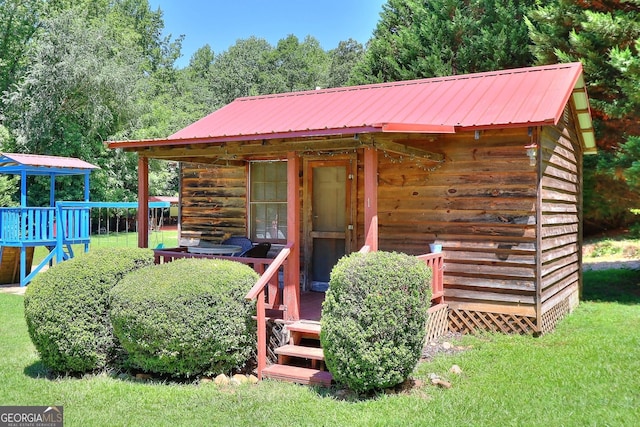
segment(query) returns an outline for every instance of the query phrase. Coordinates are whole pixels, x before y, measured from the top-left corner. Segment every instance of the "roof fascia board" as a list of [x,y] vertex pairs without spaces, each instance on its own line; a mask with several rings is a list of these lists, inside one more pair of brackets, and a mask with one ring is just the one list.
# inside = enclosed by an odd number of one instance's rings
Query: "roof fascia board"
[[291,151],[322,151],[351,150],[363,147],[366,143],[352,135],[352,137],[325,139],[310,139],[295,141],[286,141],[275,143],[266,141],[249,144],[242,142],[237,142],[221,144],[202,144],[188,147],[171,145],[151,147],[138,153],[148,157],[170,159],[174,160],[184,158],[191,158],[201,156],[214,156],[226,159],[235,159],[241,157],[248,157],[278,154],[285,154]]
[[0,174],[21,174],[24,170],[28,176],[70,176],[91,174],[92,169],[79,169],[43,167],[27,166],[16,166],[4,167],[0,166]]
[[108,141],[108,148],[145,148],[157,146],[168,145],[176,146],[183,145],[210,144],[231,142],[252,141],[294,138],[303,138],[329,136],[340,137],[346,135],[350,135],[362,133],[374,133],[381,132],[381,128],[373,126],[364,126],[360,127],[356,127],[333,129],[326,129],[284,132],[277,132],[266,134],[243,135],[215,137],[190,138],[176,139],[155,139],[124,141]]

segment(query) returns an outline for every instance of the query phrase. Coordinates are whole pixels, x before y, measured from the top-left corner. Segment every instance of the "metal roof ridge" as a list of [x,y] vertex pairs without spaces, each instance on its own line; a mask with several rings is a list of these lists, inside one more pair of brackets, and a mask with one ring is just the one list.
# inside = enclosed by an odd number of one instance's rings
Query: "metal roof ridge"
[[359,91],[389,88],[400,86],[404,86],[443,82],[444,81],[455,81],[514,74],[538,72],[553,69],[571,68],[578,67],[582,70],[582,65],[579,61],[578,62],[562,63],[552,64],[530,67],[522,67],[510,69],[505,69],[458,75],[446,76],[440,76],[417,79],[403,80],[390,82],[386,82],[318,89],[302,90],[297,91],[239,97],[230,103],[220,108],[221,109],[236,102],[244,102],[265,99],[272,99],[333,93]]

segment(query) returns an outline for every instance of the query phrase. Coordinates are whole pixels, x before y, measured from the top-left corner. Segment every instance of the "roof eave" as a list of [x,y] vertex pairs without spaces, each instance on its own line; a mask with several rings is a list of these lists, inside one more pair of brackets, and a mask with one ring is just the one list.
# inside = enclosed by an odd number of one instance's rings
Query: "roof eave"
[[570,89],[565,93],[560,108],[556,111],[554,124],[558,124],[563,115],[565,106],[570,102],[572,103],[576,113],[577,125],[579,130],[578,134],[582,144],[583,154],[597,154],[597,149],[589,102],[584,77],[582,64],[580,62],[570,63],[574,73],[571,77]]
[[119,148],[123,149],[148,148],[157,146],[170,145],[180,146],[181,145],[206,144],[220,144],[228,142],[251,141],[268,140],[290,138],[303,138],[327,136],[334,136],[349,135],[365,133],[374,133],[381,132],[383,128],[375,126],[348,127],[333,129],[324,129],[283,132],[275,132],[264,134],[240,135],[227,135],[216,137],[208,137],[153,139],[125,141],[111,141],[107,143],[108,148],[115,149]]
[[175,146],[206,144],[222,144],[228,142],[251,141],[293,138],[306,138],[324,136],[339,136],[370,133],[414,133],[437,134],[452,134],[465,131],[490,130],[509,128],[519,128],[552,125],[556,123],[554,117],[542,121],[521,123],[498,123],[472,126],[458,125],[411,124],[403,123],[379,123],[368,126],[356,127],[348,127],[336,129],[328,129],[282,132],[275,132],[267,134],[241,135],[228,135],[217,137],[171,138],[161,139],[146,139],[126,141],[108,141],[108,148],[115,149],[126,149],[134,151],[140,151],[147,148],[170,145]]

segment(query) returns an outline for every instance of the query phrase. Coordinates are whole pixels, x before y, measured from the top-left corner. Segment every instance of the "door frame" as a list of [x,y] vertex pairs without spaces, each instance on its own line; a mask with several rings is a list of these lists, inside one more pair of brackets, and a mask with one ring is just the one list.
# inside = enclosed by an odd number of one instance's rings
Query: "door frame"
[[313,254],[312,219],[313,193],[313,167],[338,166],[342,165],[346,167],[347,177],[345,185],[346,189],[346,208],[345,216],[347,223],[345,231],[345,254],[351,253],[356,244],[357,216],[356,204],[357,194],[357,158],[355,154],[351,155],[337,155],[330,158],[324,157],[303,157],[303,188],[302,211],[303,263],[303,290],[310,289]]

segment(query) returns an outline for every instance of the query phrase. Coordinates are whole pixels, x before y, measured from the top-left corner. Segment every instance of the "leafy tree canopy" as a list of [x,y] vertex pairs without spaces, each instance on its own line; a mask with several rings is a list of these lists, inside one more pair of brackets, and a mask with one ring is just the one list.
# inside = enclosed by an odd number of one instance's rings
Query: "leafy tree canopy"
[[624,135],[640,135],[640,123],[638,109],[640,105],[640,0],[595,2],[564,0],[555,0],[537,8],[530,13],[527,23],[534,45],[532,49],[538,64],[579,61],[583,63],[594,118],[599,122],[598,140],[600,147],[607,149],[618,146]]
[[380,20],[370,41],[364,60],[356,69],[351,82],[358,83],[393,81],[476,72],[530,65],[533,60],[529,51],[527,28],[522,19],[533,5],[534,1],[458,0],[389,0],[383,7]]
[[585,222],[587,231],[624,226],[635,219],[629,212],[640,205],[640,1],[587,1],[555,0],[542,4],[530,13],[527,22],[533,44],[532,50],[539,64],[579,61],[583,63],[599,150],[598,156],[585,158],[584,197]]

